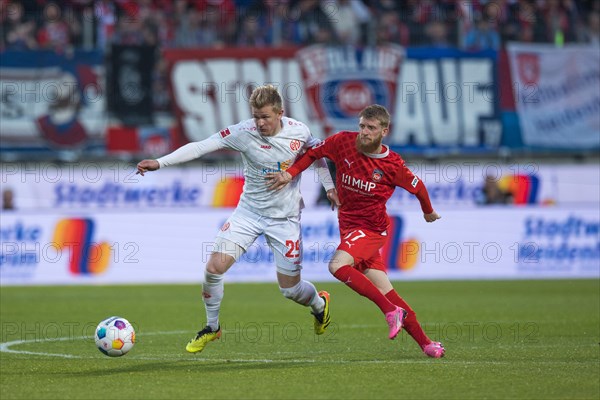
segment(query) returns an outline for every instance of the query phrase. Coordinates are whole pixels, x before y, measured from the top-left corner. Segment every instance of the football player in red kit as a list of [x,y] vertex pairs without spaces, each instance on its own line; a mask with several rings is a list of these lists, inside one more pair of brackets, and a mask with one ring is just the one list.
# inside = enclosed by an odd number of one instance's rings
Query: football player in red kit
[[431,341],[424,332],[413,310],[398,294],[390,283],[380,252],[387,239],[388,219],[385,203],[392,195],[396,187],[401,187],[416,196],[420,203],[426,222],[433,222],[441,218],[432,208],[426,187],[409,169],[401,157],[381,142],[389,132],[390,116],[384,106],[372,105],[362,110],[359,116],[359,132],[339,132],[308,150],[288,170],[266,175],[270,189],[280,189],[313,163],[316,159],[327,157],[335,164],[337,172],[336,185],[340,202],[338,213],[341,242],[329,264],[329,270],[338,279],[358,293],[374,302],[385,315],[390,329],[390,339],[394,338],[403,327],[419,345],[426,355],[436,358],[444,357],[445,350],[441,343]]

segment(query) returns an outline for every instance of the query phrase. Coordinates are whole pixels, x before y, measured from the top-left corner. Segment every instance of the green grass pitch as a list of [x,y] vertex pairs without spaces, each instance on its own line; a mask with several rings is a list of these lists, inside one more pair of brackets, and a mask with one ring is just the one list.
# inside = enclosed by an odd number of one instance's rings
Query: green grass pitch
[[[300,399],[600,399],[600,282],[596,280],[552,280],[536,281],[395,282],[396,289],[414,307],[429,336],[444,342],[447,357],[437,360],[427,358],[404,331],[395,341],[388,340],[384,317],[374,305],[338,282],[316,284],[331,293],[332,326],[324,336],[314,336],[309,310],[282,298],[276,284],[227,284],[221,316],[224,332],[222,339],[209,344],[202,354],[187,354],[183,347],[205,320],[199,285],[50,287],[1,287],[0,399],[81,399],[85,398],[154,399],[202,398],[211,399]],[[138,342],[130,353],[120,358],[107,358],[96,349],[92,337],[97,323],[112,314],[128,318],[136,328]]]

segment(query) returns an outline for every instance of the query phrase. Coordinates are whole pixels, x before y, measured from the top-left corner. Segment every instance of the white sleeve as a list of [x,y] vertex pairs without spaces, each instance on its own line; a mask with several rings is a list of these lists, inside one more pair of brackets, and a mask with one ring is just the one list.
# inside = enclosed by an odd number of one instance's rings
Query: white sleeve
[[189,143],[179,148],[171,153],[157,159],[161,168],[189,161],[195,159],[212,152],[220,149],[227,148],[226,144],[221,139],[220,135],[217,133],[204,140],[196,142]]
[[[335,188],[330,172],[325,159],[321,158],[316,160],[312,164],[316,171],[320,181],[326,191]],[[306,145],[309,148],[321,142],[321,140],[315,138],[311,135],[309,139],[307,140]]]
[[321,158],[314,161],[313,165],[319,177],[321,183],[326,191],[335,188],[330,172],[325,159]]

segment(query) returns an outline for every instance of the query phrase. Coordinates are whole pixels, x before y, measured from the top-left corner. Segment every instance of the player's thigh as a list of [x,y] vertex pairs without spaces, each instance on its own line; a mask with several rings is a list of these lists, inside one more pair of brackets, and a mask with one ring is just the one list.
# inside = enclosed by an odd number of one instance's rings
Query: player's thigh
[[[260,223],[258,215],[246,209],[238,207],[221,228],[216,237],[214,252],[219,252],[230,255],[237,261],[242,254],[246,251],[263,232],[263,227]],[[238,251],[241,247],[242,252]]]
[[303,248],[300,223],[299,218],[272,218],[269,222],[268,228],[265,228],[265,237],[269,246],[273,252],[278,273],[290,276],[296,276],[300,274],[301,266],[303,258]]

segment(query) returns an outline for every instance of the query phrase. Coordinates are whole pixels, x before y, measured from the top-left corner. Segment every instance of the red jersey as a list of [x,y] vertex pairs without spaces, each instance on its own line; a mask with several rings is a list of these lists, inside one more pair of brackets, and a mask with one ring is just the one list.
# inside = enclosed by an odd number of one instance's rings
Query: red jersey
[[400,155],[392,151],[384,144],[382,153],[368,155],[358,151],[355,144],[358,132],[352,132],[342,131],[328,138],[324,141],[314,146],[299,158],[287,172],[295,176],[310,166],[314,160],[324,157],[329,158],[336,166],[336,187],[341,204],[339,211],[339,225],[342,232],[352,229],[362,228],[377,232],[385,232],[389,223],[386,207],[387,200],[391,197],[396,187],[400,187],[416,195],[420,202],[423,212],[428,214],[433,212],[427,191],[420,179],[411,172]]

